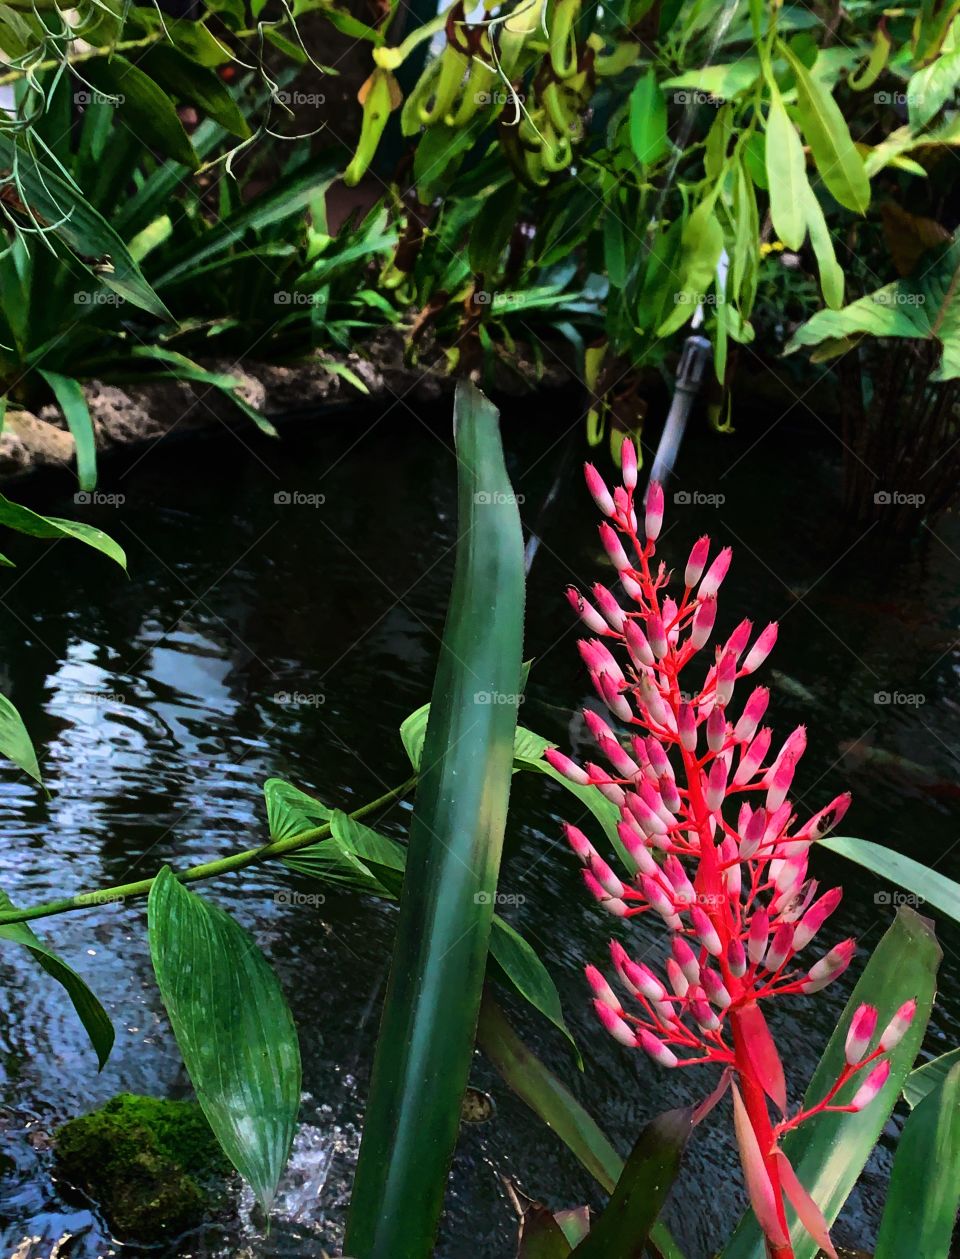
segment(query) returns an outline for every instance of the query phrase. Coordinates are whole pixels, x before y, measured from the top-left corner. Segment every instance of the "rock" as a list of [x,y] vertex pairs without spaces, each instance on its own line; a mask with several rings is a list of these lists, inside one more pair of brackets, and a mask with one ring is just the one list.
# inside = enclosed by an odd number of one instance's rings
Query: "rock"
[[228,1202],[227,1178],[231,1171],[199,1106],[193,1102],[177,1102],[130,1094],[119,1094],[98,1110],[67,1122],[55,1133],[54,1147],[59,1175],[97,1201],[117,1237],[151,1244],[198,1226],[205,1218],[224,1209]]
[[40,466],[61,463],[70,464],[74,455],[74,439],[69,432],[26,411],[10,410],[6,415],[0,440],[0,477],[10,477],[20,475]]

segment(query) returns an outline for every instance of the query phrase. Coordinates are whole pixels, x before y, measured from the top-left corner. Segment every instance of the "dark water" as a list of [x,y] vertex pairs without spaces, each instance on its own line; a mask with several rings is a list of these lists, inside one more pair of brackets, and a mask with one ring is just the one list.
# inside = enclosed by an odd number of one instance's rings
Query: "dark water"
[[[1,884],[22,905],[211,858],[265,838],[262,780],[279,774],[350,810],[408,775],[396,727],[428,696],[453,560],[455,469],[442,426],[422,425],[401,407],[367,434],[353,420],[293,429],[278,446],[231,437],[158,450],[103,470],[102,492],[126,496],[121,506],[74,507],[71,489],[32,491],[38,507],[98,523],[128,548],[131,578],[73,543],[4,545],[19,563],[0,587],[3,688],[21,709],[40,749],[50,800],[8,768],[0,774]],[[743,615],[782,620],[781,643],[766,670],[778,733],[806,720],[811,735],[798,786],[811,811],[849,784],[856,798],[844,830],[897,847],[960,878],[957,694],[960,530],[949,521],[903,559],[838,530],[835,448],[778,432],[761,440],[700,435],[685,453],[679,486],[698,500],[670,508],[663,552],[678,563],[702,531],[737,547],[721,605],[729,627]],[[141,903],[63,916],[37,926],[100,994],[118,1030],[115,1052],[102,1075],[64,996],[15,945],[2,945],[0,980],[0,1254],[12,1253],[26,1236],[41,1239],[25,1255],[46,1257],[62,1233],[72,1234],[71,1258],[120,1254],[94,1210],[60,1195],[52,1180],[45,1136],[61,1121],[125,1089],[186,1097],[190,1090],[153,982]],[[323,903],[291,904],[285,889],[319,890],[283,869],[253,869],[205,889],[254,932],[280,976],[299,1026],[304,1061],[305,1121],[267,1240],[244,1203],[240,1228],[185,1239],[158,1254],[308,1256],[338,1252],[393,926],[394,908],[326,889]],[[557,832],[570,803],[558,788],[535,778],[516,780],[501,887],[519,902],[506,913],[548,960],[587,1062],[581,1077],[559,1037],[531,1016],[525,1032],[625,1151],[646,1116],[709,1091],[713,1076],[665,1073],[606,1039],[587,1012],[581,964],[603,958],[612,923],[587,900]],[[504,422],[514,482],[532,521],[562,465],[564,484],[531,574],[526,655],[536,657],[522,722],[569,746],[572,710],[586,695],[562,587],[603,575],[593,508],[579,484],[580,421],[531,417],[521,404]],[[587,1176],[478,1058],[474,1081],[497,1096],[495,1120],[463,1129],[438,1254],[445,1259],[500,1259],[513,1253],[513,1219],[499,1177],[558,1207],[598,1199]],[[694,1141],[670,1215],[691,1259],[713,1254],[743,1205],[723,1110]],[[850,989],[848,978],[814,999],[787,1003],[773,1016],[795,1096],[801,1091]],[[857,868],[822,853],[816,873],[848,890],[828,940],[856,931],[867,951],[893,916],[887,888]],[[835,1233],[840,1242],[870,1245],[876,1226],[896,1120]],[[960,1040],[957,932],[943,928],[942,996],[924,1051],[939,1054]],[[382,829],[404,834],[408,805],[389,812]],[[324,495],[323,505],[276,501],[282,495]]]

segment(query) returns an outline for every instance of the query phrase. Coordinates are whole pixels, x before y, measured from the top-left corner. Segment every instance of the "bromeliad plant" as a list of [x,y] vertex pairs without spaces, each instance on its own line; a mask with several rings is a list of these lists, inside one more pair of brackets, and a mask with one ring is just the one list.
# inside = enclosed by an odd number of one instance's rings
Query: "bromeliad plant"
[[[801,823],[789,794],[807,737],[800,725],[771,756],[772,730],[760,726],[770,698],[765,687],[755,687],[737,712],[733,703],[736,684],[756,672],[775,644],[778,626],[772,622],[751,643],[752,622],[743,619],[725,641],[708,650],[716,621],[718,592],[732,559],[727,547],[710,560],[710,539],[695,542],[678,589],[669,594],[671,576],[655,555],[665,507],[661,486],[651,484],[641,527],[635,502],[638,462],[630,441],[623,443],[623,485],[611,494],[596,470],[587,464],[587,485],[606,519],[600,526],[601,541],[631,602],[627,610],[603,584],[593,587],[594,604],[572,587],[567,595],[579,618],[595,636],[578,644],[595,689],[613,716],[632,731],[628,748],[600,715],[585,709],[584,718],[609,769],[590,763],[582,767],[554,748],[544,754],[552,767],[576,785],[598,787],[620,812],[617,833],[633,876],[623,881],[576,826],[564,828],[590,893],[615,917],[657,916],[671,934],[664,981],[614,939],[610,946],[613,965],[628,1000],[626,1007],[595,965],[585,968],[598,1018],[622,1045],[640,1048],[666,1069],[713,1063],[723,1068],[721,1084],[710,1105],[730,1086],[734,1124],[748,1194],[772,1259],[793,1259],[785,1199],[823,1250],[834,1255],[823,1214],[801,1183],[780,1143],[784,1135],[818,1115],[860,1112],[878,1096],[890,1074],[889,1053],[901,1042],[917,1010],[913,998],[888,1012],[861,1003],[846,1035],[844,1062],[821,1098],[790,1114],[783,1066],[763,1011],[763,1003],[780,996],[817,993],[844,972],[854,956],[855,941],[847,938],[811,963],[799,959],[841,901],[841,889],[820,890],[808,871],[811,846],[834,828],[848,810],[850,794],[841,795]],[[706,655],[709,663],[696,682],[691,676]],[[881,1012],[885,1029],[874,1039]],[[609,648],[621,648],[622,665]]]

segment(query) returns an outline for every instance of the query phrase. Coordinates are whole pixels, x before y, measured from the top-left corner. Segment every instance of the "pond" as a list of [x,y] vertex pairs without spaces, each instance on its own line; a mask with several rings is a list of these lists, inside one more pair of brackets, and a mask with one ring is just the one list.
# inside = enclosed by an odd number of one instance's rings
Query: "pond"
[[[39,747],[49,799],[8,769],[0,775],[1,884],[20,905],[215,857],[265,839],[262,781],[277,774],[348,810],[403,781],[409,771],[396,728],[429,695],[449,585],[455,536],[455,467],[442,414],[421,422],[404,406],[383,416],[292,425],[276,445],[234,434],[142,451],[104,466],[100,489],[124,501],[76,507],[68,484],[25,487],[22,495],[51,514],[76,515],[106,528],[129,552],[130,579],[81,547],[16,542],[0,596],[3,689],[20,708]],[[960,878],[957,694],[960,528],[944,522],[913,553],[899,558],[838,528],[838,451],[827,438],[781,426],[731,438],[695,433],[682,455],[677,503],[669,496],[663,552],[679,565],[701,532],[737,548],[720,609],[725,621],[781,619],[780,644],[764,672],[777,734],[806,721],[811,739],[797,786],[811,812],[849,784],[855,797],[843,831],[888,844]],[[114,1054],[102,1074],[64,995],[12,944],[0,951],[0,1249],[7,1255],[28,1235],[44,1257],[63,1233],[72,1234],[71,1259],[137,1252],[116,1244],[91,1206],[57,1191],[46,1136],[62,1121],[124,1090],[179,1097],[191,1094],[151,973],[143,903],[101,906],[36,925],[97,991],[118,1029]],[[259,867],[204,889],[252,930],[278,972],[299,1026],[304,1064],[304,1123],[268,1239],[244,1203],[240,1225],[214,1229],[151,1254],[309,1257],[339,1250],[396,910],[277,869]],[[556,979],[588,1069],[581,1077],[561,1037],[531,1013],[523,1033],[589,1106],[620,1149],[626,1151],[645,1117],[712,1088],[713,1074],[666,1073],[605,1037],[589,1011],[582,964],[603,959],[610,934],[657,933],[653,926],[622,928],[588,899],[558,830],[570,798],[544,779],[516,779],[501,882],[505,915],[539,949]],[[550,399],[541,409],[508,403],[503,427],[514,484],[542,538],[530,574],[525,654],[535,660],[520,720],[566,747],[583,739],[576,709],[588,696],[563,587],[607,576],[581,477],[582,426],[577,413]],[[599,1200],[589,1178],[478,1056],[473,1081],[497,1099],[493,1120],[463,1128],[437,1254],[443,1259],[500,1259],[513,1253],[515,1226],[500,1177],[557,1207]],[[824,940],[855,932],[863,945],[848,976],[815,998],[783,1001],[773,1016],[794,1099],[802,1090],[867,954],[895,912],[891,888],[824,852],[813,869],[828,886],[842,879],[847,895]],[[745,1205],[724,1123],[707,1123],[694,1140],[668,1216],[691,1259],[706,1257]],[[837,1241],[869,1247],[875,1232],[892,1147],[882,1143],[836,1231]],[[960,1041],[958,933],[943,927],[942,997],[925,1048],[940,1053]],[[387,813],[381,829],[404,836],[408,802]]]

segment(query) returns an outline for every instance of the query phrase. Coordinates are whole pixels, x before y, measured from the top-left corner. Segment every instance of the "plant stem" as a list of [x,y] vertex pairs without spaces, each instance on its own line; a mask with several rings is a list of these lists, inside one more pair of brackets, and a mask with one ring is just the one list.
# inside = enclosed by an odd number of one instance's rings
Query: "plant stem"
[[[245,850],[174,873],[180,883],[191,883],[216,877],[289,854],[328,837],[332,830],[328,823],[288,838],[277,840],[253,849]],[[12,924],[51,916],[96,905],[123,901],[148,894],[157,875],[153,875],[142,880],[78,893],[73,896],[45,903],[26,909],[0,913],[0,927]],[[348,816],[359,819],[404,796],[418,780],[415,774],[401,785],[359,808]]]

